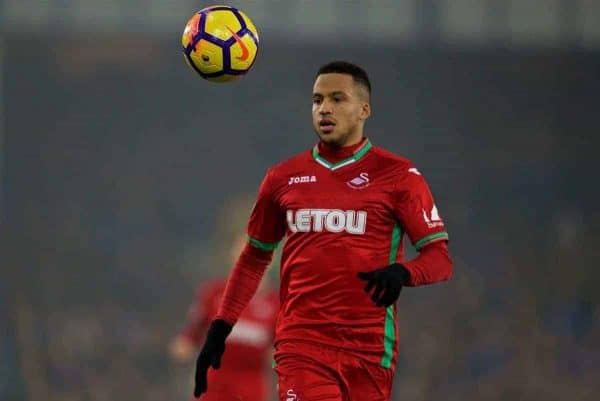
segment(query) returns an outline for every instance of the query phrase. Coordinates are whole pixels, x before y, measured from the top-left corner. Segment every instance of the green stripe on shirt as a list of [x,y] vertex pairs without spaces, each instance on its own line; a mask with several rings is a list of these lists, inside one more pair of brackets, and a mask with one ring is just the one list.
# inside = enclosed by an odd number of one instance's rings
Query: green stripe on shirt
[[[394,316],[394,306],[391,305],[386,308],[386,313],[384,327],[384,354],[381,360],[381,367],[390,368],[396,339]],[[389,264],[395,264],[402,236],[402,230],[399,224],[396,223],[393,228],[391,238],[389,255],[388,260]]]
[[264,251],[273,251],[278,247],[279,243],[280,242],[270,243],[260,241],[249,236],[248,235],[248,239],[249,243],[255,247]]
[[446,232],[439,232],[427,236],[417,241],[414,245],[415,249],[418,250],[424,246],[426,244],[434,240],[440,239],[441,238],[448,239],[448,233]]

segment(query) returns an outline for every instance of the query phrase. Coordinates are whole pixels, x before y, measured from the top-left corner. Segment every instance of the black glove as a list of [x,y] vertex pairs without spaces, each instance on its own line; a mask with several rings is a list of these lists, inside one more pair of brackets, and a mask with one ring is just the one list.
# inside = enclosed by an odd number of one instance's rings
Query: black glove
[[408,283],[410,279],[410,273],[405,267],[396,263],[382,268],[367,272],[359,272],[357,277],[368,282],[363,290],[368,294],[374,288],[371,298],[377,306],[389,306],[396,302],[400,294],[402,287]]
[[219,369],[221,362],[221,358],[225,350],[225,341],[232,329],[231,325],[222,320],[218,319],[212,321],[207,333],[205,342],[196,362],[194,397],[198,397],[203,393],[207,391],[207,373],[210,366],[214,369]]

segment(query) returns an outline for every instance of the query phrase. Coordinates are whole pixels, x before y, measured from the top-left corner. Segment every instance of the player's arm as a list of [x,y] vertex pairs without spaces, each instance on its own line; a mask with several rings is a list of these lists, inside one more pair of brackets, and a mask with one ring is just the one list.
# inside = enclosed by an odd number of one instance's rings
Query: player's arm
[[409,273],[409,278],[405,285],[410,286],[417,286],[431,284],[450,279],[452,272],[452,263],[447,246],[448,234],[444,223],[440,215],[430,190],[423,176],[413,167],[409,167],[398,184],[395,206],[396,214],[402,228],[405,232],[413,245],[418,252],[418,256],[412,260],[400,262]]
[[410,278],[405,285],[410,286],[418,286],[432,284],[450,279],[453,267],[447,244],[447,240],[436,240],[420,248],[418,256],[411,260],[401,263],[409,272]]
[[393,207],[396,219],[400,222],[401,227],[407,234],[419,253],[417,257],[410,261],[393,261],[390,265],[374,270],[359,273],[358,277],[366,281],[365,290],[377,306],[388,306],[396,302],[403,286],[419,286],[449,279],[452,271],[452,265],[447,246],[448,235],[433,200],[430,190],[422,176],[416,168],[412,167],[401,173],[400,181],[393,194]]
[[275,198],[275,189],[274,178],[270,170],[262,183],[248,225],[248,231],[249,239],[238,259],[229,277],[221,304],[216,317],[210,324],[204,345],[197,360],[196,368],[194,396],[197,397],[207,390],[207,373],[209,366],[217,370],[220,366],[221,358],[225,350],[225,341],[242,312],[254,295],[272,258],[275,249],[285,233],[285,223],[284,216]]

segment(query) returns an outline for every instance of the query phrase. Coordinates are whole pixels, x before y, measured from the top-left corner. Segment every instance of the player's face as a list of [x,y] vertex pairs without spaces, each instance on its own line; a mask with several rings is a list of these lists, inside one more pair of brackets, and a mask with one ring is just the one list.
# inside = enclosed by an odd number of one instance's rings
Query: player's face
[[370,106],[366,90],[355,83],[352,76],[347,74],[330,73],[319,75],[314,83],[312,101],[312,115],[314,129],[321,140],[328,144],[339,146],[348,146],[359,142],[363,134],[363,124],[370,114]]

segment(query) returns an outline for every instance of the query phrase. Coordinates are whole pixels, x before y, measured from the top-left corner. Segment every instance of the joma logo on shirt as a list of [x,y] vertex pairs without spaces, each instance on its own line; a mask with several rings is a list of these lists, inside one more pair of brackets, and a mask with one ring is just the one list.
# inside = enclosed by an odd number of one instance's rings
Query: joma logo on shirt
[[312,175],[308,176],[295,176],[289,177],[288,185],[296,184],[301,183],[317,182],[316,176]]
[[357,235],[365,233],[367,215],[367,211],[362,211],[331,209],[301,209],[294,211],[288,209],[286,215],[289,228],[291,232],[322,232],[324,231],[337,233],[345,231],[348,233]]

